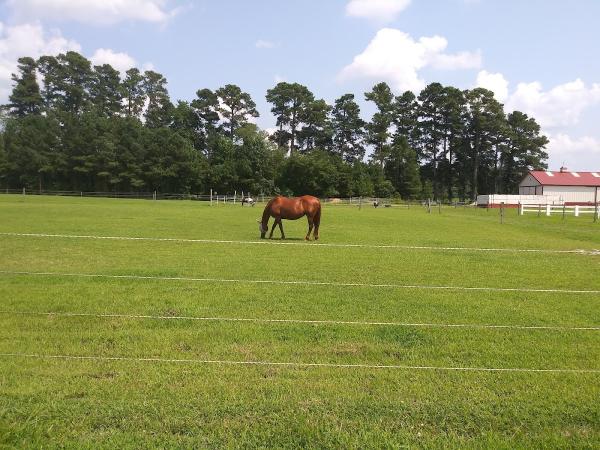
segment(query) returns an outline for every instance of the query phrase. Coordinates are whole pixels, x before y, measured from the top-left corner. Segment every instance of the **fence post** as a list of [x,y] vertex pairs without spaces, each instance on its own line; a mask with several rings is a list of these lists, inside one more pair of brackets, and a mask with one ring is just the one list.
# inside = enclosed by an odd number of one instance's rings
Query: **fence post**
[[546,216],[550,216],[551,214],[551,206],[550,204],[546,204]]
[[359,199],[359,210],[361,210],[362,206],[362,196],[360,196]]
[[538,204],[538,217],[542,216],[541,215],[541,204]]
[[596,223],[598,220],[599,211],[598,198],[598,187],[595,188],[594,203],[594,218],[593,222]]
[[236,202],[237,192],[237,190],[234,191],[233,204],[237,203]]
[[523,204],[520,203],[520,200],[518,206],[519,210],[518,213],[521,217],[524,213],[524,209]]
[[428,198],[427,204],[428,210],[429,215],[431,212],[431,200],[432,199]]
[[566,205],[564,202],[563,205],[562,218],[564,221],[565,217],[566,209]]
[[441,213],[441,200],[439,200],[438,203],[438,211],[440,215]]
[[575,217],[579,217],[580,212],[579,209],[579,205],[575,205],[574,210],[574,215]]
[[213,196],[213,191],[211,187],[210,192],[210,206],[212,206]]
[[26,189],[24,186],[22,190],[22,195],[26,195]]
[[504,202],[501,202],[500,207],[500,223],[503,224],[504,212]]

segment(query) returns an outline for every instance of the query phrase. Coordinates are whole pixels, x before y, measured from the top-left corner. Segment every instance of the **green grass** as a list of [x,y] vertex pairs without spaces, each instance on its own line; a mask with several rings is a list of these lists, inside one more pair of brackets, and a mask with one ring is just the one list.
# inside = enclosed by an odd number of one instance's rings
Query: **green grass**
[[[0,447],[136,448],[143,447],[346,447],[592,448],[600,446],[600,373],[480,372],[327,367],[238,366],[202,363],[47,359],[0,356]],[[384,365],[545,369],[600,369],[600,330],[572,330],[576,327],[600,327],[600,294],[441,290],[382,287],[257,284],[244,282],[93,278],[0,273],[0,353],[176,359]],[[305,220],[283,223],[292,246],[154,241],[101,240],[0,235],[0,271],[152,276],[226,279],[579,290],[600,290],[600,255],[463,251],[427,249],[321,247],[300,241],[306,230]],[[599,250],[600,226],[587,217],[520,217],[510,209],[501,225],[497,211],[445,208],[430,214],[420,207],[382,209],[324,206],[321,233],[322,243],[464,247]],[[0,232],[257,241],[261,207],[214,206],[193,202],[93,199],[0,195]],[[63,313],[485,325],[551,326],[564,329],[452,328],[425,326],[210,321],[61,315]]]

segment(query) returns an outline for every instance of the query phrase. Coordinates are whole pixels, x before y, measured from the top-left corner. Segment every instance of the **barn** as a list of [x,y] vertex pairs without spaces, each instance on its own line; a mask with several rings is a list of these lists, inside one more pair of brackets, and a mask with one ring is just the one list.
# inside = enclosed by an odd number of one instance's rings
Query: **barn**
[[579,172],[569,171],[564,167],[557,171],[532,171],[523,179],[519,185],[519,193],[522,197],[531,195],[542,196],[553,199],[553,203],[569,205],[593,205],[599,201],[600,179],[600,172]]
[[600,172],[572,172],[563,167],[558,171],[546,171],[538,170],[530,171],[519,184],[519,195],[492,194],[488,195],[478,195],[477,200],[477,206],[489,208],[506,207],[517,207],[521,205],[593,205],[600,201]]

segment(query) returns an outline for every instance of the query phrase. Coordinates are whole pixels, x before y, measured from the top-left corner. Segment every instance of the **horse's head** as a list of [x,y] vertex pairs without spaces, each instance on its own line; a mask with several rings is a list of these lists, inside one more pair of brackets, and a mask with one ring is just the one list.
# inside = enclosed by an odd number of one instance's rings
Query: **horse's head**
[[262,222],[261,220],[257,220],[259,230],[261,234],[261,239],[264,239],[265,237],[266,231],[267,233],[267,228],[265,227],[263,228]]

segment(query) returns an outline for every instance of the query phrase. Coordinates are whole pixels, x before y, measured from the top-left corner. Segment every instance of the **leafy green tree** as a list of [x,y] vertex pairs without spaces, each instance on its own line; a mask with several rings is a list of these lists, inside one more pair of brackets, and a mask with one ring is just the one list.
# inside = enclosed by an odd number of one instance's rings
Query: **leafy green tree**
[[365,93],[365,99],[374,103],[377,109],[370,122],[365,125],[366,133],[366,142],[373,146],[372,160],[376,161],[380,166],[383,169],[389,149],[391,131],[390,129],[393,121],[394,111],[394,96],[389,86],[384,81],[374,86],[372,91]]
[[413,149],[409,147],[408,142],[406,138],[402,138],[395,141],[387,158],[385,166],[385,173],[386,177],[392,184],[397,192],[405,199],[416,199],[421,195],[422,187],[420,176],[420,171],[416,153]]
[[122,83],[123,96],[125,103],[125,111],[127,116],[139,118],[141,115],[145,103],[146,97],[144,85],[144,77],[137,68],[132,68],[128,70],[127,69],[125,78]]
[[52,185],[52,181],[60,167],[60,156],[53,151],[59,146],[57,140],[59,125],[57,120],[36,114],[8,120],[3,134],[6,160],[5,167],[5,178],[10,186],[19,188],[24,187],[31,189],[45,189]]
[[228,84],[216,91],[219,102],[218,111],[223,120],[223,128],[228,131],[229,138],[233,140],[235,136],[235,131],[244,124],[248,123],[249,119],[259,117],[259,113],[256,109],[256,105],[249,94],[241,90],[238,86],[232,84]]
[[354,100],[354,94],[346,94],[336,100],[332,112],[332,127],[334,132],[333,145],[334,153],[338,155],[347,162],[361,161],[365,154],[365,149],[363,143],[365,122],[360,117],[360,109],[358,105]]
[[192,143],[195,149],[201,153],[203,150],[203,144],[202,137],[199,131],[200,129],[200,119],[195,110],[191,107],[190,103],[179,100],[172,111],[172,121],[170,125],[170,128],[178,133]]
[[8,105],[11,116],[21,117],[34,114],[39,114],[42,107],[42,99],[38,82],[36,76],[37,65],[35,59],[28,57],[18,58],[18,65],[19,75],[13,74],[12,77],[14,84],[12,92],[9,98],[9,103]]
[[308,194],[323,197],[333,197],[339,195],[338,187],[339,177],[339,171],[336,164],[336,156],[324,151],[317,150],[306,154],[295,154],[286,159],[279,181],[284,189],[294,195],[303,195]]
[[145,135],[145,146],[147,155],[143,165],[144,176],[150,189],[165,192],[177,192],[190,193],[197,183],[200,167],[199,161],[200,156],[190,143],[179,134],[166,127],[147,128]]

